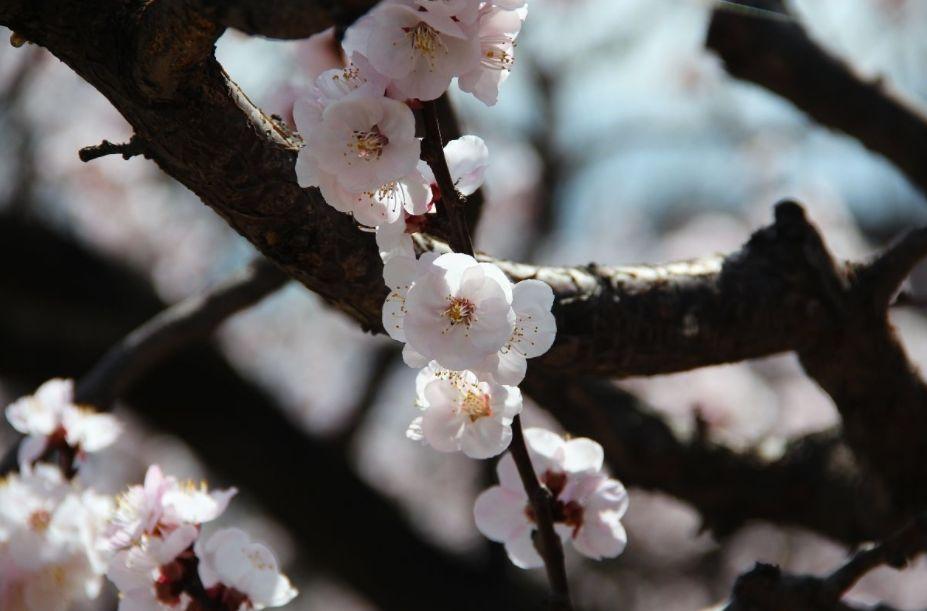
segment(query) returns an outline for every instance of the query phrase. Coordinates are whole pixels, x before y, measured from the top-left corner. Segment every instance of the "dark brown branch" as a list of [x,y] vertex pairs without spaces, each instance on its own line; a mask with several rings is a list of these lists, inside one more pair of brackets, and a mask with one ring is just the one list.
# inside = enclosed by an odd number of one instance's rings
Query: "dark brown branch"
[[[550,491],[537,477],[524,438],[520,416],[516,416],[511,426],[513,432],[510,448],[521,480],[533,509],[537,526],[534,544],[544,562],[551,591],[551,610],[556,611],[571,611],[571,605],[562,544],[554,529],[553,508],[553,497]],[[451,176],[443,150],[444,144],[437,105],[432,101],[425,101],[423,105],[425,136],[423,142],[423,154],[434,174],[441,193],[441,205],[445,207],[452,228],[451,247],[454,251],[473,256],[474,252],[464,211],[463,198],[458,192]]]
[[[92,405],[101,411],[109,410],[113,402],[152,368],[180,349],[209,337],[221,323],[234,314],[255,304],[282,286],[289,278],[267,261],[258,260],[242,273],[207,293],[173,305],[130,333],[107,351],[94,367],[77,381],[74,398],[79,403]],[[0,461],[0,474],[4,474],[16,468],[16,443]]]
[[103,140],[100,144],[82,148],[79,152],[79,159],[85,163],[108,155],[119,154],[126,160],[132,157],[145,154],[145,147],[143,142],[134,135],[128,142],[119,144],[112,143],[107,140]]
[[[867,81],[855,74],[850,66],[818,45],[795,20],[770,19],[762,15],[733,11],[722,5],[713,11],[706,44],[721,57],[728,72],[735,77],[753,82],[785,98],[822,125],[841,131],[855,138],[871,150],[884,156],[897,166],[916,187],[927,194],[927,115],[891,92],[881,80]],[[768,0],[739,0],[739,5],[766,7],[771,4]]]
[[259,259],[239,274],[207,292],[171,306],[132,332],[110,349],[91,370],[78,381],[75,392],[78,402],[91,404],[100,409],[108,409],[114,401],[144,373],[182,347],[211,336],[218,326],[235,314],[256,304],[284,285],[289,278],[267,260]]
[[544,563],[551,592],[551,603],[550,607],[552,611],[570,611],[571,605],[562,544],[554,529],[553,508],[553,498],[549,489],[538,480],[526,445],[520,420],[520,416],[516,416],[512,424],[512,441],[509,449],[513,457],[523,486],[533,509],[537,526],[534,536],[534,544]]
[[451,232],[449,244],[454,252],[472,255],[474,254],[470,231],[466,221],[464,198],[457,190],[451,175],[443,152],[444,140],[442,136],[437,105],[434,101],[423,102],[422,112],[425,131],[425,136],[422,143],[422,151],[423,157],[431,168],[441,194],[440,205],[444,206],[450,220]]
[[274,0],[270,3],[266,0],[199,0],[204,6],[213,11],[216,19],[223,24],[249,34],[278,39],[294,39],[305,38],[332,26],[345,28],[375,4],[377,0]]
[[[901,569],[927,550],[927,516],[921,515],[880,544],[858,551],[849,561],[825,578],[803,575],[792,575],[783,573],[775,566],[760,564],[737,580],[732,598],[727,608],[728,611],[777,611],[783,609],[794,611],[847,611],[857,608],[841,601],[842,596],[849,590],[867,573],[883,565]],[[879,605],[877,610],[892,611],[887,605]]]
[[682,438],[655,411],[630,394],[603,380],[560,376],[530,370],[522,386],[526,393],[559,421],[572,435],[592,437],[602,444],[612,472],[628,486],[663,492],[688,503],[702,515],[703,527],[722,539],[751,521],[764,520],[778,525],[802,527],[850,545],[882,538],[900,524],[903,517],[892,514],[882,491],[866,482],[838,431],[815,433],[790,442],[780,458],[772,460],[749,451],[737,452],[694,435]]

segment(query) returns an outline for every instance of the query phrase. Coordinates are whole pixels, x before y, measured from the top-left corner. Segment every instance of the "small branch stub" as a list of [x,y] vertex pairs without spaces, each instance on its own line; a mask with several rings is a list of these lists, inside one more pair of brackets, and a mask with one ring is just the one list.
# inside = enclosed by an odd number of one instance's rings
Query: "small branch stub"
[[147,157],[146,149],[141,139],[137,136],[133,136],[128,142],[120,144],[112,143],[107,140],[103,140],[100,144],[83,148],[79,152],[79,157],[84,163],[109,155],[120,154],[126,160],[138,155],[143,155]]

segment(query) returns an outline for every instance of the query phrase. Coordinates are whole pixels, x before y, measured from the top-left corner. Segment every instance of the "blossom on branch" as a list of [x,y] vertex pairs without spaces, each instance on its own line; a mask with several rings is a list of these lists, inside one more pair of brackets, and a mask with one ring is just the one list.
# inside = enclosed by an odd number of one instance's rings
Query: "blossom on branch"
[[435,100],[448,89],[452,79],[473,69],[479,63],[479,44],[474,23],[480,0],[459,0],[436,2],[426,0],[418,2],[413,1],[383,2],[349,28],[345,36],[344,47],[347,54],[359,53],[368,58],[376,71],[392,80],[390,90],[392,96],[404,99]]
[[452,371],[441,368],[435,361],[418,373],[416,381],[418,402],[424,413],[413,420],[407,432],[410,439],[423,441],[437,450],[444,452],[461,451],[470,458],[482,459],[497,455],[507,448],[512,438],[511,424],[515,416],[521,412],[522,398],[519,388],[479,379],[472,371]]
[[64,379],[51,379],[40,386],[33,395],[23,397],[8,406],[5,411],[7,419],[14,428],[28,437],[19,446],[18,458],[21,469],[28,469],[33,462],[52,450],[67,451],[78,457],[104,449],[113,443],[120,433],[122,427],[112,415],[97,412],[90,408],[75,404],[73,381]]
[[512,284],[498,267],[489,263],[480,263],[470,256],[457,253],[448,253],[438,257],[417,276],[408,291],[405,300],[404,330],[406,341],[416,352],[446,368],[454,370],[473,369],[487,357],[499,351],[510,337],[515,327],[516,316],[512,308]]
[[27,472],[11,475],[0,482],[0,609],[14,609],[24,611],[64,611],[78,600],[93,600],[99,593],[106,566],[106,558],[96,545],[103,526],[112,510],[111,499],[89,490],[83,490],[66,480],[58,468],[50,465],[40,464]]
[[288,578],[279,571],[277,561],[271,550],[263,544],[251,541],[247,534],[237,529],[225,529],[214,532],[207,540],[201,539],[197,541],[194,548],[199,561],[199,576],[211,599],[222,601],[234,601],[239,605],[227,607],[231,609],[260,609],[285,605],[297,595]]
[[515,43],[527,15],[527,7],[522,6],[516,10],[508,10],[497,2],[495,6],[487,5],[481,8],[478,25],[478,36],[480,48],[480,61],[474,68],[458,78],[458,85],[460,89],[473,95],[488,106],[494,105],[498,100],[500,86],[508,77],[514,64],[514,55]]
[[205,484],[196,485],[191,481],[181,482],[171,476],[165,476],[157,465],[151,465],[148,470],[143,485],[132,486],[117,498],[117,508],[107,530],[108,544],[114,549],[124,549],[139,543],[145,535],[165,536],[177,528],[187,524],[197,525],[214,520],[224,512],[230,500],[238,491],[234,488],[212,491],[207,490]]
[[[593,559],[617,557],[624,549],[628,538],[620,521],[627,508],[628,498],[623,485],[602,472],[604,451],[599,444],[587,438],[565,440],[557,434],[543,429],[534,428],[523,431],[535,472],[540,481],[552,492],[554,527],[562,541],[569,541],[579,553]],[[532,533],[536,528],[536,517],[521,481],[513,457],[509,452],[498,462],[497,469],[500,484],[485,491],[476,499],[474,514],[477,527],[488,539],[503,543],[511,561],[521,568],[535,568],[543,566],[543,560],[534,547]]]
[[165,537],[144,537],[140,544],[118,552],[111,561],[106,575],[120,591],[119,611],[148,610],[186,610],[192,600],[184,590],[191,571],[196,571],[191,548],[199,533],[198,528],[190,523],[175,530]]

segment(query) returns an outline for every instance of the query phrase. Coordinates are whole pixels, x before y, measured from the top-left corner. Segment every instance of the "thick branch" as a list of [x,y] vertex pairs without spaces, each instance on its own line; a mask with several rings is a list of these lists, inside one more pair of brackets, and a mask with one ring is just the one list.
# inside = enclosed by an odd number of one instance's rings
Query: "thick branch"
[[[880,544],[858,551],[848,562],[825,578],[803,575],[792,575],[783,573],[775,566],[760,564],[737,580],[732,598],[725,611],[777,611],[784,608],[793,611],[850,611],[858,608],[841,601],[842,596],[860,579],[867,573],[883,564],[900,570],[927,550],[927,518],[921,515]],[[878,611],[891,611],[891,607],[880,605]]]
[[530,370],[522,388],[543,408],[551,412],[572,435],[592,437],[603,445],[612,472],[628,486],[664,492],[690,504],[702,515],[703,527],[724,538],[750,521],[761,520],[804,528],[851,545],[883,537],[900,523],[901,518],[890,513],[886,496],[863,479],[850,451],[835,431],[814,434],[792,441],[779,459],[771,460],[749,452],[736,452],[696,436],[683,438],[649,407],[607,381],[554,375]]
[[[927,116],[888,90],[883,81],[864,81],[844,62],[819,46],[796,21],[770,18],[744,11],[735,11],[720,5],[713,12],[706,45],[721,57],[728,72],[735,77],[753,82],[787,99],[822,125],[841,131],[857,139],[866,147],[890,160],[923,192],[927,190]],[[769,0],[739,0],[739,4],[764,7],[770,4]]]
[[278,39],[294,39],[305,38],[332,26],[343,27],[352,22],[375,4],[375,0],[199,0],[206,6],[215,12],[217,20],[227,26],[235,28],[245,33]]
[[[282,286],[289,278],[267,261],[257,261],[241,274],[203,295],[197,296],[169,307],[130,333],[109,349],[90,371],[78,380],[75,391],[77,403],[92,405],[103,411],[110,409],[113,402],[150,370],[181,349],[208,338],[222,322],[236,313],[255,304]],[[5,474],[16,467],[16,443],[0,461],[0,474]]]
[[289,278],[272,264],[264,260],[258,260],[239,274],[204,294],[192,297],[168,308],[130,333],[107,351],[96,365],[78,381],[76,395],[79,402],[92,404],[100,409],[108,409],[112,402],[148,370],[184,346],[208,338],[227,318],[257,303],[280,288]]

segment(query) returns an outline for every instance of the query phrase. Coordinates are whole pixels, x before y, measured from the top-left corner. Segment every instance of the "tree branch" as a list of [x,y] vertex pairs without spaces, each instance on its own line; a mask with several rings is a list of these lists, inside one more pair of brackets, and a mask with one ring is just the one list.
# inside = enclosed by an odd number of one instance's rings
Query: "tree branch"
[[[734,592],[726,611],[777,611],[783,609],[794,611],[850,611],[858,608],[841,601],[842,596],[867,573],[882,565],[887,565],[900,570],[927,550],[927,516],[921,515],[878,545],[858,551],[848,562],[825,578],[782,573],[778,567],[758,563],[753,570],[739,577],[734,587]],[[892,611],[887,605],[878,605],[878,611]]]
[[85,163],[108,155],[119,154],[126,160],[134,156],[141,155],[145,153],[144,143],[134,135],[127,143],[117,144],[112,143],[107,140],[103,140],[100,144],[82,148],[79,152],[79,159]]
[[[855,138],[871,150],[882,155],[895,164],[922,193],[927,192],[927,115],[887,89],[881,79],[869,82],[856,75],[850,66],[814,42],[795,19],[773,19],[745,11],[730,10],[729,2],[713,10],[706,46],[717,53],[732,76],[755,83],[785,98],[822,125],[841,131]],[[751,7],[781,9],[781,2],[765,0],[738,0],[736,4]]]
[[737,452],[699,437],[682,438],[649,406],[607,381],[554,375],[530,369],[522,388],[541,407],[547,410],[573,435],[592,437],[602,444],[612,472],[628,486],[663,492],[688,503],[702,515],[703,527],[722,539],[751,521],[763,520],[777,525],[801,527],[852,546],[883,537],[902,522],[902,516],[893,513],[883,491],[863,478],[850,450],[840,439],[839,430],[816,433],[791,441],[780,458],[770,460],[752,452]]
[[[205,294],[194,297],[169,307],[130,333],[107,351],[94,367],[77,381],[74,397],[78,403],[89,404],[102,411],[109,411],[114,401],[151,369],[180,349],[209,337],[221,323],[234,314],[255,304],[282,286],[289,278],[268,262],[259,259],[242,273]],[[16,468],[16,449],[18,444],[13,444],[0,463],[0,476]]]
[[269,2],[265,0],[199,0],[204,6],[213,11],[216,19],[223,24],[249,34],[278,39],[296,39],[305,38],[332,26],[343,28],[350,24],[375,4],[377,0],[273,0]]

